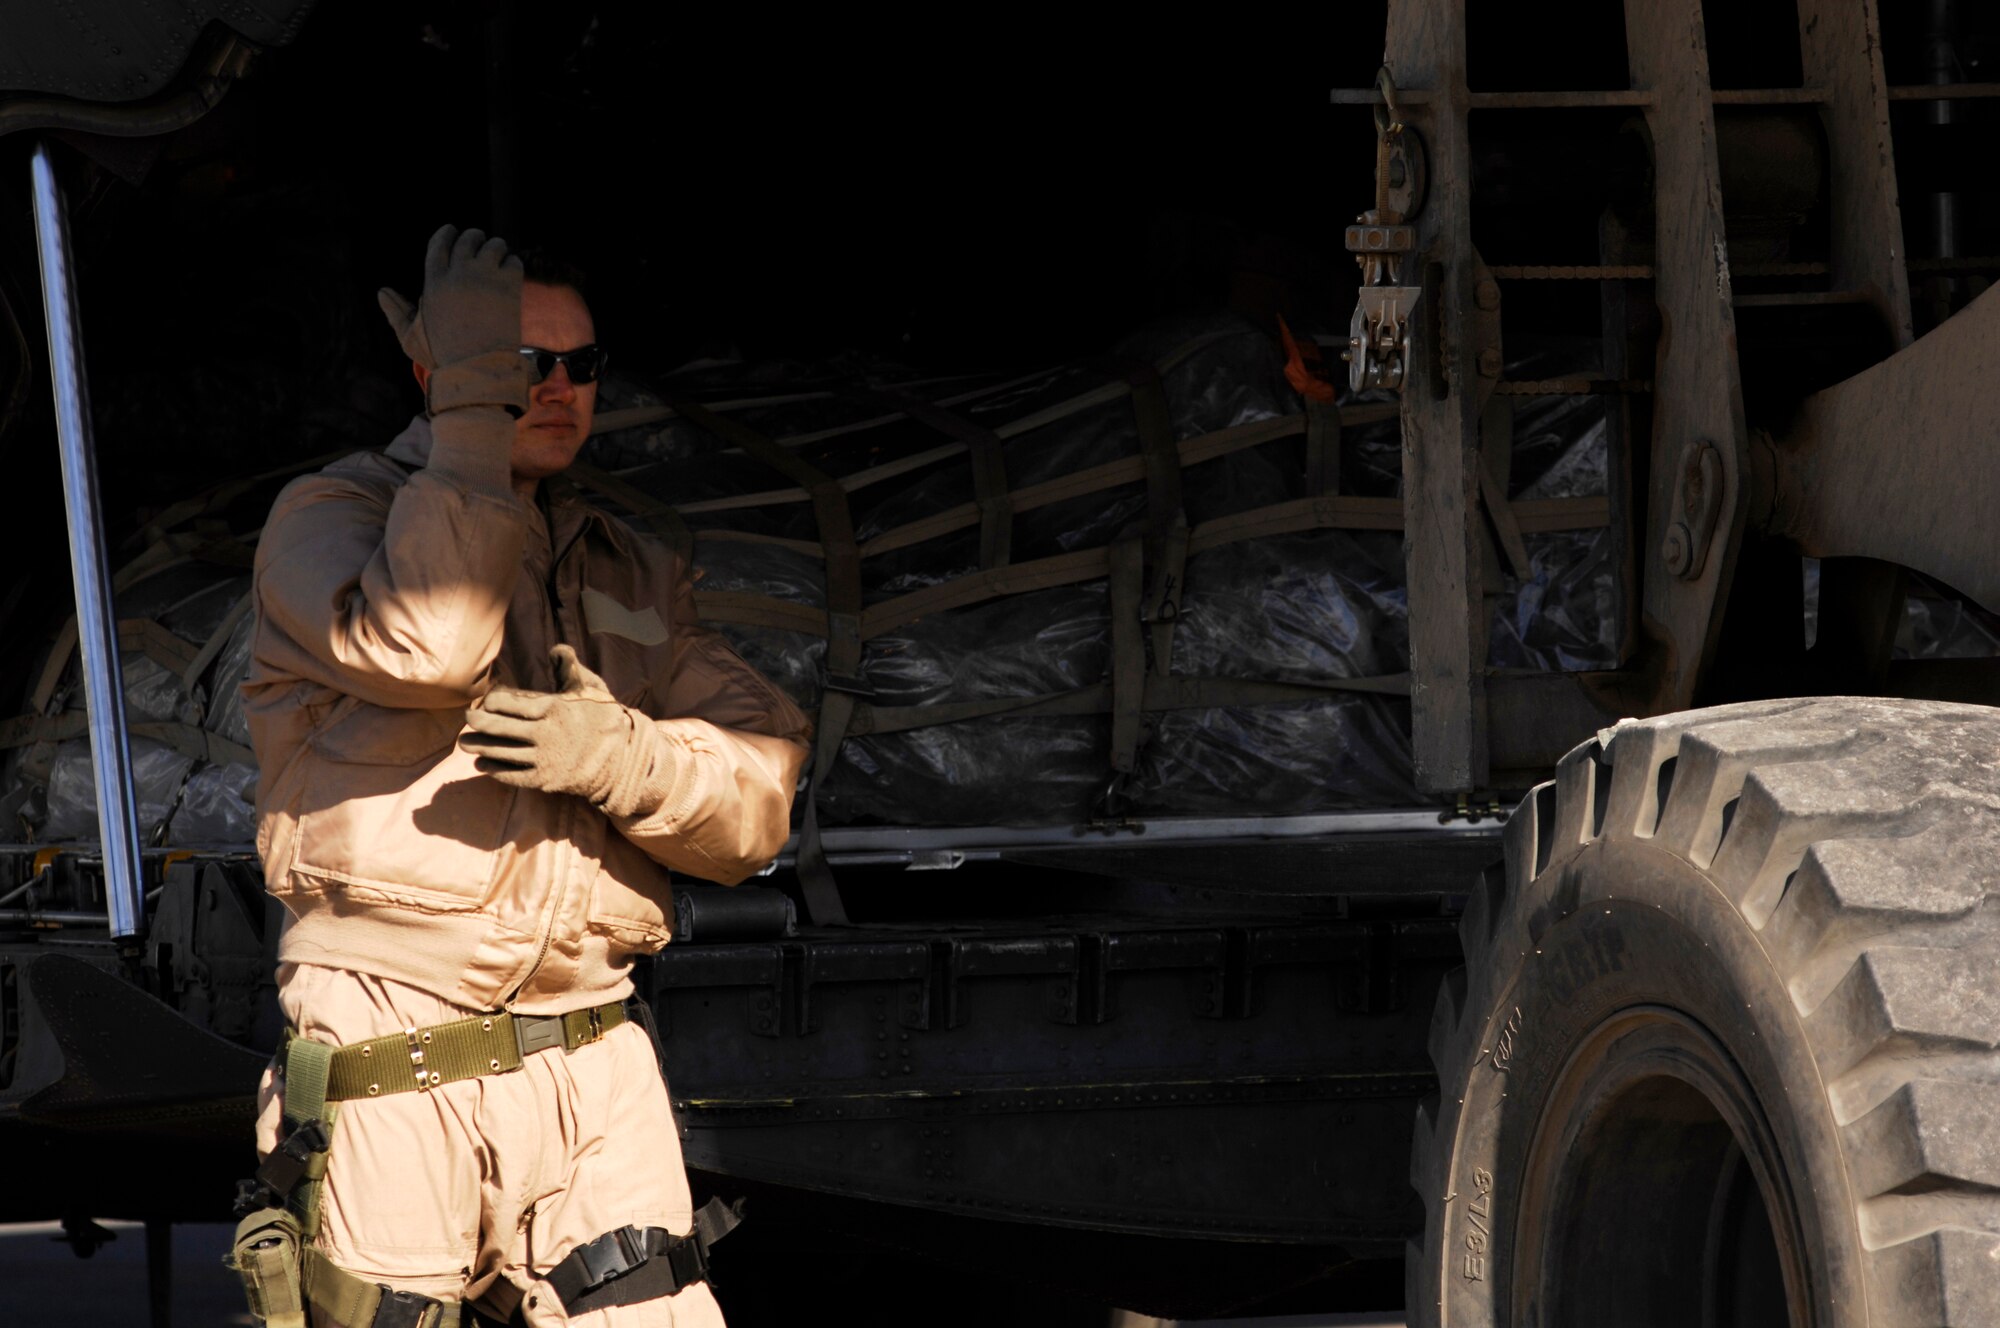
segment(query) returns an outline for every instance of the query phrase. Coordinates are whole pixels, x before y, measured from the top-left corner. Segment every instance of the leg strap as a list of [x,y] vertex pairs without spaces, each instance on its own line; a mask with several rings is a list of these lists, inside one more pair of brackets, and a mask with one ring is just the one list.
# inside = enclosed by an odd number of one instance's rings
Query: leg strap
[[319,1310],[347,1328],[460,1328],[463,1303],[457,1300],[438,1300],[415,1292],[395,1290],[337,1267],[314,1247],[303,1251],[304,1287],[306,1299]]
[[305,1328],[308,1304],[347,1328],[460,1328],[464,1304],[458,1300],[440,1300],[367,1280],[336,1266],[313,1244],[318,1225],[320,1197],[337,1106],[328,1090],[338,1050],[313,1039],[292,1037],[285,1044],[282,1066],[285,1083],[284,1114],[285,1138],[259,1167],[254,1179],[240,1184],[238,1210],[240,1217],[230,1262],[243,1278],[253,1315],[270,1328]]
[[309,1039],[292,1039],[285,1052],[282,1069],[285,1082],[283,1123],[288,1135],[259,1168],[255,1182],[265,1188],[263,1196],[245,1194],[242,1199],[284,1203],[296,1216],[304,1242],[309,1244],[317,1232],[321,1186],[327,1163],[337,1107],[328,1101],[327,1086],[335,1048]]
[[544,1276],[571,1316],[606,1307],[631,1304],[672,1295],[708,1277],[708,1248],[741,1222],[741,1207],[712,1198],[696,1216],[694,1233],[677,1236],[662,1228],[625,1226],[576,1247]]

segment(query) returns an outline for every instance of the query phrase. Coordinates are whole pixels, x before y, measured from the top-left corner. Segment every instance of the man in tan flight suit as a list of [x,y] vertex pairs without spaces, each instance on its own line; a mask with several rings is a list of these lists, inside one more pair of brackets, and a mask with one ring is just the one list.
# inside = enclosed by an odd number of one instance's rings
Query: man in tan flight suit
[[630,963],[670,939],[669,868],[731,884],[767,865],[783,844],[810,726],[798,709],[695,618],[688,567],[671,551],[580,500],[556,479],[589,435],[600,359],[589,309],[573,283],[523,268],[498,240],[446,227],[430,243],[420,307],[386,290],[382,300],[426,392],[427,410],[383,453],[358,453],[288,486],[270,516],[255,561],[256,639],[244,694],[261,771],[259,848],[269,888],[290,911],[279,955],[280,997],[297,1041],[281,1051],[262,1098],[259,1149],[268,1154],[299,1127],[285,1096],[318,1101],[320,1074],[331,1125],[297,1152],[322,1159],[303,1273],[311,1323],[454,1325],[468,1303],[490,1318],[540,1325],[720,1325],[720,1313],[689,1248],[690,1198],[666,1091],[646,1028],[626,1019]]

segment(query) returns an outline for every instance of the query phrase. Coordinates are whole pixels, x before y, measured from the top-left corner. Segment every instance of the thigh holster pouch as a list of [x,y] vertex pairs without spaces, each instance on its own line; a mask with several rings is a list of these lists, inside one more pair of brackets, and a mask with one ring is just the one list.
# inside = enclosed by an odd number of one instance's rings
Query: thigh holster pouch
[[236,1230],[228,1263],[242,1279],[251,1314],[269,1328],[305,1328],[305,1294],[303,1282],[302,1240],[298,1224],[289,1210],[281,1207],[260,1208],[243,1216]]
[[239,1220],[228,1263],[241,1277],[252,1314],[268,1328],[306,1328],[308,1305],[347,1328],[459,1328],[463,1303],[440,1300],[373,1282],[335,1266],[311,1245],[317,1228],[320,1191],[330,1149],[336,1106],[327,1088],[335,1049],[307,1039],[291,1039],[283,1062],[286,1081],[285,1138],[262,1162],[254,1178],[240,1182],[236,1210]]
[[708,1277],[708,1248],[741,1222],[741,1201],[732,1206],[712,1198],[696,1216],[694,1232],[684,1237],[661,1228],[625,1226],[576,1247],[544,1276],[571,1317],[605,1307],[630,1304],[672,1295]]
[[306,1328],[308,1305],[348,1328],[460,1328],[462,1307],[459,1301],[442,1301],[413,1292],[395,1290],[337,1267],[304,1240],[295,1215],[286,1207],[260,1208],[243,1217],[237,1228],[229,1262],[242,1279],[252,1314],[268,1328]]

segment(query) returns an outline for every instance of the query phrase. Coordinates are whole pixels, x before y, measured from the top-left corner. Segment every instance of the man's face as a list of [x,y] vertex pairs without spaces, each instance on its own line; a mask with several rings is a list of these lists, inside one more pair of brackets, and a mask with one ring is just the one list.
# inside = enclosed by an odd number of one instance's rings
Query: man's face
[[[571,464],[590,432],[598,383],[578,385],[571,381],[567,364],[558,364],[547,378],[531,388],[529,410],[517,421],[510,466],[517,479],[538,480],[557,474]],[[595,342],[594,323],[582,297],[571,288],[528,282],[522,289],[522,345],[560,352],[577,349]]]

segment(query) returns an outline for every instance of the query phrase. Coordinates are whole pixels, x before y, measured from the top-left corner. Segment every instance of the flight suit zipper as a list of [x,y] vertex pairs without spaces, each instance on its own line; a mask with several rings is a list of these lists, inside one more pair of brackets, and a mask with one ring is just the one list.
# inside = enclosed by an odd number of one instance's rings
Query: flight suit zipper
[[[571,840],[574,828],[576,810],[571,799],[566,798],[562,805],[555,843],[555,879],[554,891],[535,960],[504,1003],[509,1006],[532,981],[543,965],[552,946],[555,928],[559,925],[567,891]],[[563,560],[582,538],[582,526],[558,552],[553,549],[554,524],[553,515],[544,504],[542,509],[546,528],[550,534],[552,555],[548,571],[543,581],[543,607],[550,640],[566,644],[557,606],[559,602],[558,573]]]

